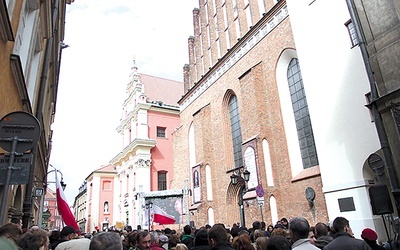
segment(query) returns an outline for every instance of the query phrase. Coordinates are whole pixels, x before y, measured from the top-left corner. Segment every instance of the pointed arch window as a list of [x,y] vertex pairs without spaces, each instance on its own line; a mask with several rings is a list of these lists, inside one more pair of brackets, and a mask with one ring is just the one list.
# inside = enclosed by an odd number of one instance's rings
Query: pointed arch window
[[299,62],[297,58],[293,58],[290,62],[287,71],[287,78],[289,86],[289,91],[291,96],[291,100],[294,114],[298,137],[302,160],[303,166],[304,169],[309,168],[315,166],[319,164],[317,154],[309,111],[306,96],[304,89],[300,67]]
[[242,137],[240,121],[239,116],[239,111],[237,97],[234,95],[230,97],[229,104],[229,114],[231,130],[232,140],[234,158],[235,168],[243,166],[242,151]]

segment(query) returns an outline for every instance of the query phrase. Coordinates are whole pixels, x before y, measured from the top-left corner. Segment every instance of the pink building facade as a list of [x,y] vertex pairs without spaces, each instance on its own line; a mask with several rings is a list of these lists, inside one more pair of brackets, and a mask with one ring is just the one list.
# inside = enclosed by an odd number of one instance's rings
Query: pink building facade
[[56,192],[47,187],[43,206],[42,224],[42,228],[47,229],[50,231],[53,230],[61,230],[63,227],[62,217],[59,215],[57,207],[57,203]]
[[170,189],[170,183],[173,177],[173,157],[172,134],[179,125],[179,107],[177,103],[183,93],[183,83],[180,82],[138,73],[135,65],[132,69],[131,77],[126,89],[126,98],[122,107],[123,112],[120,124],[117,129],[121,137],[122,147],[120,152],[109,162],[115,166],[117,174],[117,182],[115,186],[113,210],[114,220],[118,225],[130,226],[134,228],[143,227],[146,221],[145,216],[145,204],[144,193]]
[[92,232],[97,230],[102,231],[116,224],[112,216],[114,212],[113,204],[115,199],[114,194],[115,186],[117,175],[115,169],[113,165],[108,165],[100,168],[92,172],[86,179],[87,190],[86,207],[86,211],[78,217],[83,217],[85,222],[86,222],[85,229],[86,232]]

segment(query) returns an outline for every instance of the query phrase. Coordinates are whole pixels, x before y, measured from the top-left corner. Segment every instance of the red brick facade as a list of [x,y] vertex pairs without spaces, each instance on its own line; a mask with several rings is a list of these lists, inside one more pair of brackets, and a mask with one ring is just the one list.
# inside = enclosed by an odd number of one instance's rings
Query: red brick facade
[[[268,224],[273,223],[270,210],[269,197],[274,196],[276,200],[278,218],[286,217],[303,216],[313,224],[319,221],[327,222],[326,208],[318,166],[305,170],[305,178],[294,179],[289,159],[284,125],[281,114],[279,96],[276,77],[276,67],[281,54],[286,49],[295,49],[290,24],[289,17],[286,17],[263,38],[246,53],[230,65],[226,62],[233,59],[232,54],[244,47],[246,42],[251,43],[250,39],[255,33],[260,31],[261,27],[268,24],[269,18],[276,14],[285,5],[284,1],[279,3],[272,9],[251,29],[228,51],[210,70],[205,72],[198,82],[192,80],[197,77],[191,73],[190,89],[180,101],[181,109],[181,126],[173,133],[174,145],[174,167],[175,177],[172,182],[172,188],[182,188],[184,178],[189,178],[191,184],[191,167],[189,161],[189,126],[194,126],[195,155],[196,163],[201,165],[201,174],[202,200],[201,205],[191,211],[190,220],[194,221],[197,227],[210,223],[208,211],[211,207],[214,213],[215,223],[224,223],[229,226],[240,221],[238,201],[239,186],[230,184],[230,176],[234,167],[234,157],[232,151],[232,143],[228,110],[228,102],[231,95],[236,95],[238,101],[243,145],[252,140],[256,142],[256,163],[259,183],[265,190],[265,204],[260,208],[255,197],[255,191],[248,192],[245,196],[244,208],[247,227],[251,227],[251,223],[255,220],[262,220],[261,210],[264,220]],[[264,138],[268,141],[274,181],[274,186],[267,186],[262,142]],[[316,191],[315,206],[311,210],[304,193],[307,187],[311,187]],[[210,165],[213,200],[207,200],[206,165]],[[219,70],[223,70],[224,65],[230,68],[224,72],[211,84],[205,87],[205,82],[213,78],[213,74]],[[202,68],[198,55],[196,60],[191,60],[190,71]],[[190,40],[189,47],[194,43]]]

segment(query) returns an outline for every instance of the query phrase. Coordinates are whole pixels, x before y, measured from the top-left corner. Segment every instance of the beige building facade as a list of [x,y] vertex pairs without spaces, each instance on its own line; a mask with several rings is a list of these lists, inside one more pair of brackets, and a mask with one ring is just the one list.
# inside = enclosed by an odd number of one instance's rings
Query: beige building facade
[[11,0],[0,2],[0,76],[0,118],[12,112],[19,111],[26,112],[34,116],[40,124],[39,138],[37,143],[26,155],[32,154],[32,161],[29,172],[29,180],[22,184],[14,184],[2,189],[1,196],[8,195],[4,211],[0,211],[4,219],[3,223],[12,218],[22,218],[24,227],[28,227],[39,220],[40,212],[40,205],[44,196],[31,195],[38,188],[43,188],[47,171],[51,147],[52,134],[51,125],[55,115],[60,64],[62,50],[65,46],[63,42],[64,38],[65,16],[66,4],[71,4],[72,0],[38,1]]

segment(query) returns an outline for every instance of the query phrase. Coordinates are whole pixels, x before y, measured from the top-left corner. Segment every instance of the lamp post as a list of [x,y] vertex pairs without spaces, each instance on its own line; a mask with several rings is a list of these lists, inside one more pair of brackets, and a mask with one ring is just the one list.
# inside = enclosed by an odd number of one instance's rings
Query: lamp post
[[[247,182],[249,181],[250,177],[250,172],[247,170],[242,171],[239,169],[234,173],[230,176],[232,185],[236,185],[236,184],[240,185],[239,196],[239,200],[238,204],[240,208],[240,214],[241,226],[245,226],[245,216],[243,200],[244,200],[244,196],[247,191]],[[243,173],[243,178],[242,176]]]
[[150,227],[151,221],[151,209],[153,205],[153,202],[150,201],[145,204],[145,209],[147,209],[148,213],[148,228],[150,232],[151,229],[151,225]]
[[38,225],[42,225],[42,221],[44,205],[45,196],[47,192],[47,184],[50,183],[55,183],[55,181],[49,181],[47,180],[48,174],[55,172],[61,174],[61,179],[60,184],[62,189],[65,190],[66,186],[66,185],[63,181],[63,176],[62,172],[54,167],[50,164],[48,165],[54,169],[49,171],[48,171],[45,176],[44,176],[42,181],[44,190],[41,201],[39,212]]

